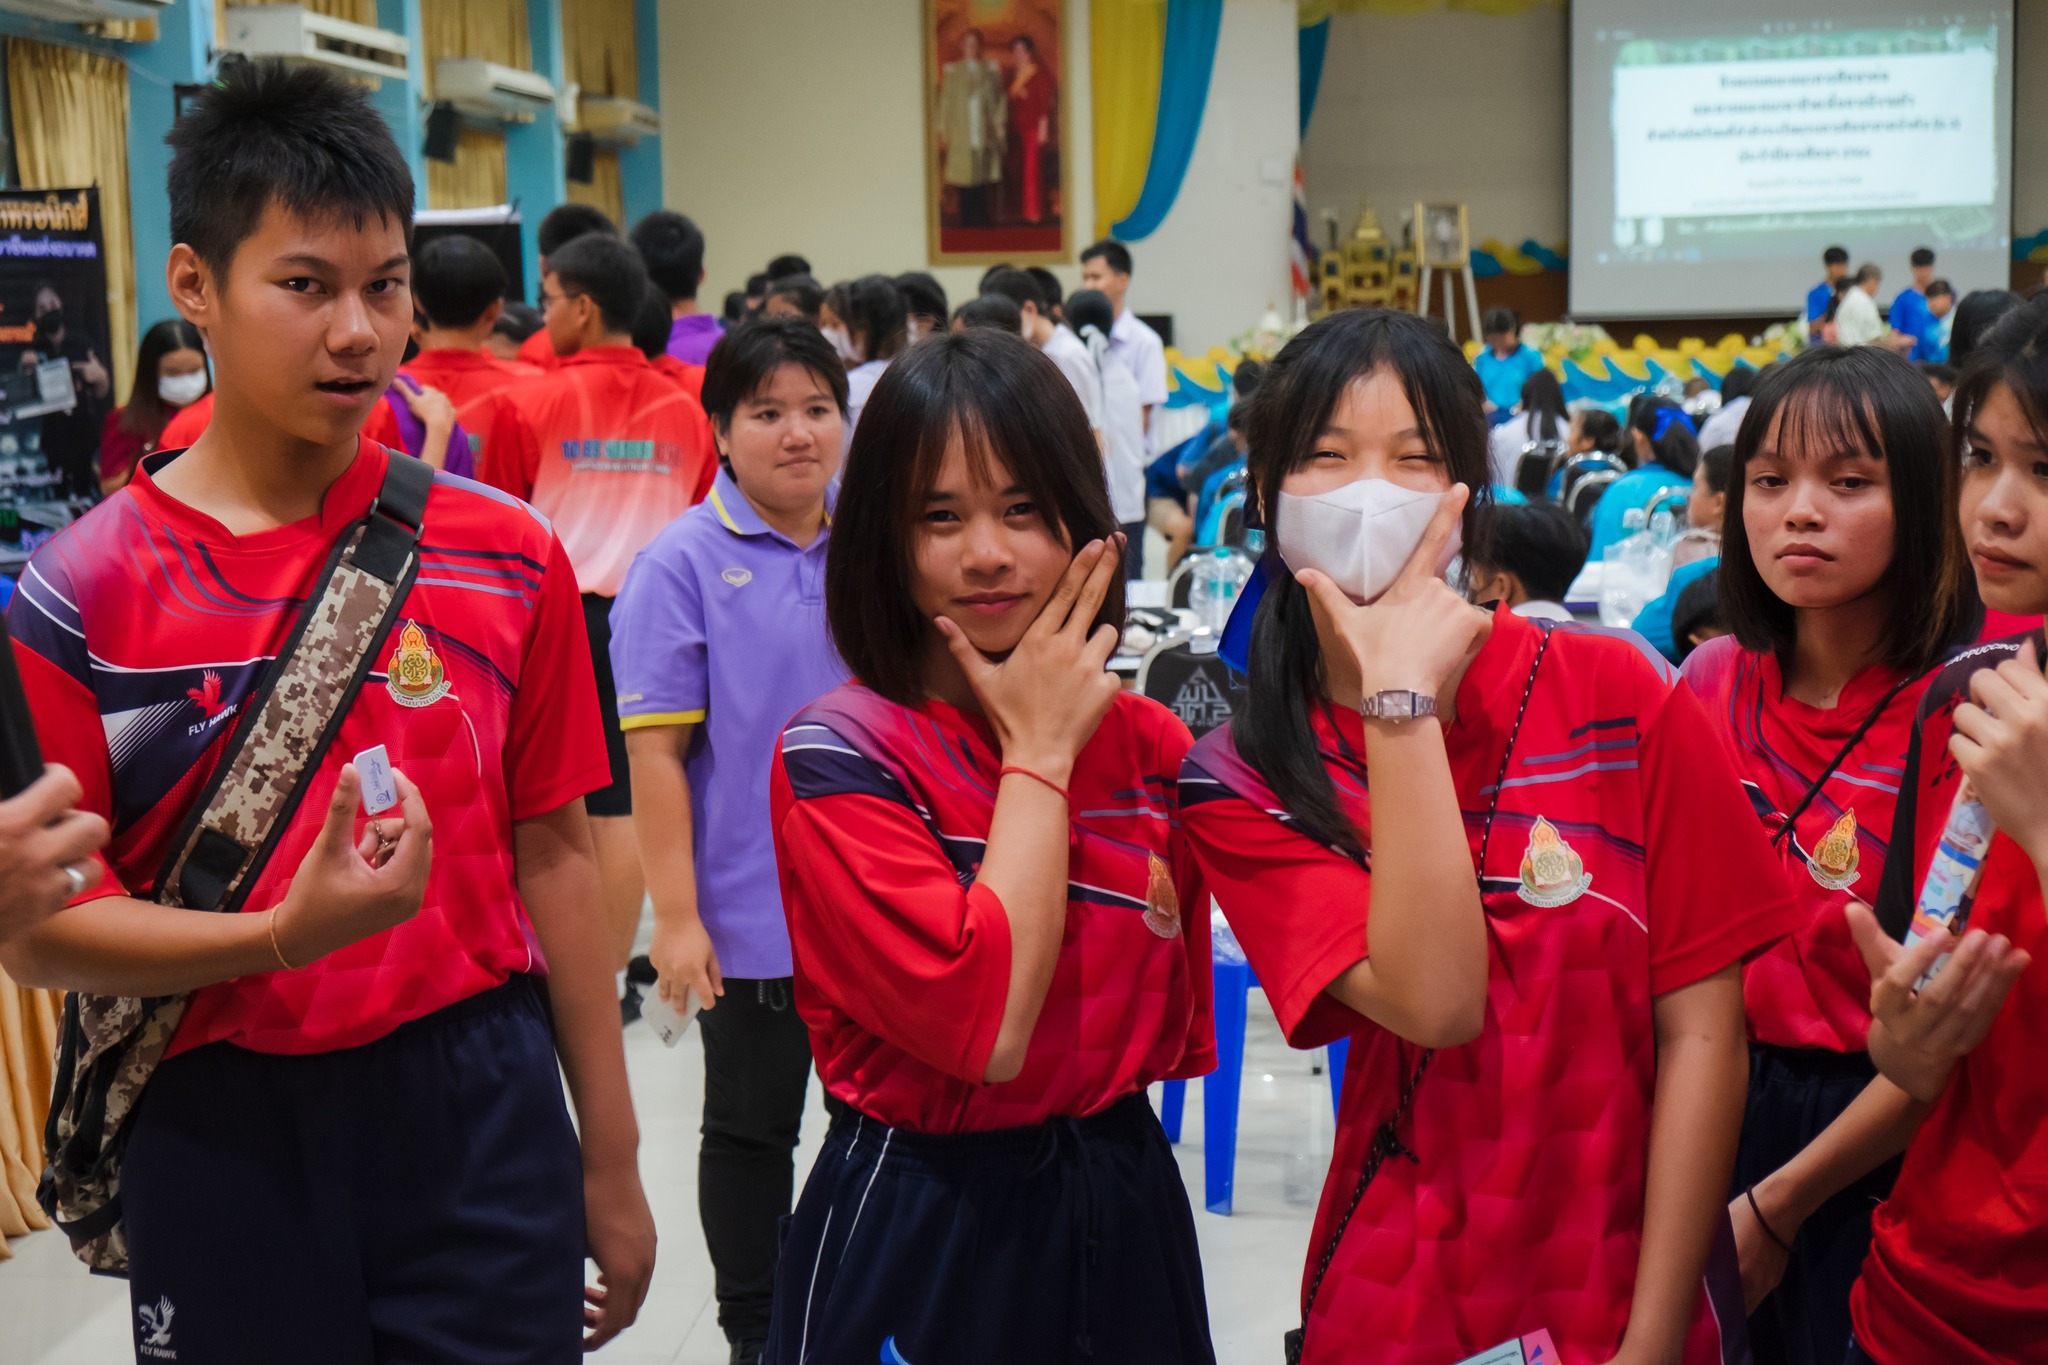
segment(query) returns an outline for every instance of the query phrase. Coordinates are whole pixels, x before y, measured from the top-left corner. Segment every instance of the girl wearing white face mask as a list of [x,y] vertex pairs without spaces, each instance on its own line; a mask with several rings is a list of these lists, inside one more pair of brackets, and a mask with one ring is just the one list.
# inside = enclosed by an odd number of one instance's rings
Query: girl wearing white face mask
[[889,277],[875,274],[834,285],[826,294],[819,315],[819,326],[847,366],[849,390],[844,439],[848,449],[868,397],[887,365],[907,346],[907,308],[902,293]]
[[100,484],[103,495],[110,495],[128,482],[139,459],[157,450],[164,428],[174,414],[204,396],[211,388],[203,340],[195,327],[181,318],[156,323],[141,340],[130,402],[110,413],[102,429],[100,448]]
[[1790,893],[1727,757],[1692,695],[1630,637],[1473,608],[1441,579],[1487,485],[1487,430],[1478,378],[1441,332],[1408,314],[1353,310],[1320,321],[1291,342],[1266,373],[1248,415],[1251,493],[1274,548],[1224,642],[1250,679],[1237,719],[1199,742],[1180,775],[1181,816],[1201,865],[1295,1047],[1352,1042],[1331,1170],[1307,1251],[1301,1360],[1434,1365],[1547,1332],[1556,1358],[1584,1362],[1720,1361],[1722,1326],[1741,1332],[1740,1291],[1731,1254],[1710,1303],[1709,1249],[1726,1234],[1725,1194],[1746,1085],[1740,962],[1793,927]]

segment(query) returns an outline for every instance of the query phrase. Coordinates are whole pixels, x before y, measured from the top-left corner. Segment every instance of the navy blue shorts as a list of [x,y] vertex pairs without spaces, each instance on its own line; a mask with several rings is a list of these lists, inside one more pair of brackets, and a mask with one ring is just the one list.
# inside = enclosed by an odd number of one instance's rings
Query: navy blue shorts
[[[1888,1196],[1901,1164],[1895,1158],[1829,1199],[1797,1230],[1783,1280],[1748,1319],[1755,1365],[1835,1365],[1850,1334],[1849,1294],[1871,1245],[1871,1220],[1876,1204]],[[1803,1150],[1860,1095],[1877,1073],[1867,1055],[1756,1045],[1751,1048],[1750,1082],[1733,1183],[1736,1194],[1763,1180]]]
[[892,1129],[851,1111],[838,1115],[787,1228],[778,1267],[773,1322],[763,1365],[1043,1365],[1047,1362],[1101,1361],[1106,1365],[1199,1365],[1214,1362],[1192,1215],[1178,1166],[1145,1096],[1134,1094],[1093,1117],[979,1134],[933,1137]]
[[323,1054],[275,1057],[217,1042],[165,1061],[144,1091],[125,1161],[123,1196],[138,1361],[207,1365],[289,1360],[295,1365],[562,1364],[581,1359],[585,1237],[580,1152],[563,1097],[549,1021],[535,981],[517,976],[504,985],[405,1025],[369,1045]]

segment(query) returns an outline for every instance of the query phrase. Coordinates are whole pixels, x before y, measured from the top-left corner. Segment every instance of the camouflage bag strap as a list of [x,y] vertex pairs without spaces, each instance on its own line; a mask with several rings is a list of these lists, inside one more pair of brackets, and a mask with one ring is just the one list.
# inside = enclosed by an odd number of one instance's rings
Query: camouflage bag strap
[[[392,453],[383,485],[367,513],[340,536],[286,641],[251,693],[243,718],[171,845],[150,898],[167,906],[236,913],[290,822],[354,698],[372,671],[417,572],[417,543],[434,470],[418,460]],[[71,1240],[75,1254],[98,1271],[123,1273],[128,1259],[120,1225],[119,1171],[128,1118],[185,1013],[186,996],[131,998],[73,993],[66,1001],[45,1143],[47,1161],[38,1200]]]

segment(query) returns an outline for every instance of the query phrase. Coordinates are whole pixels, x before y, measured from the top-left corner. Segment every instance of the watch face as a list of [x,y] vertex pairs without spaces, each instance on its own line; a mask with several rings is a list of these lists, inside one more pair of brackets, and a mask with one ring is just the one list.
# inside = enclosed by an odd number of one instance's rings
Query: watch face
[[1367,714],[1377,718],[1396,721],[1414,719],[1416,712],[1417,694],[1411,691],[1384,691],[1375,695],[1365,709]]

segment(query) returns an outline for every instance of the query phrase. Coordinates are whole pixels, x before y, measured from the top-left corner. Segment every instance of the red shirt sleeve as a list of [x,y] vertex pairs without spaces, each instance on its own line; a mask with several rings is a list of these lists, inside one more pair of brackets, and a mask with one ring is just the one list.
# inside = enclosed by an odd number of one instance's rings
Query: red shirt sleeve
[[[84,792],[76,807],[113,821],[111,762],[97,702],[92,692],[59,666],[18,641],[12,641],[14,656],[31,712],[44,763],[65,765],[76,775]],[[99,873],[84,890],[69,898],[68,904],[130,894],[102,853],[94,853],[92,861]]]
[[108,414],[102,428],[99,456],[100,477],[103,481],[131,470],[143,453],[144,441],[121,426],[125,408],[116,408]]
[[536,609],[530,622],[510,718],[504,759],[512,820],[538,817],[609,783],[610,773],[597,699],[595,679],[574,571],[558,539],[549,538],[549,563],[543,575]]
[[1371,879],[1368,871],[1234,795],[1209,796],[1223,789],[1207,783],[1207,775],[1191,765],[1181,777],[1184,800],[1192,777],[1203,778],[1203,800],[1182,806],[1181,818],[1208,884],[1261,983],[1291,1046],[1302,1049],[1319,1046],[1369,1026],[1371,1022],[1324,993],[1332,981],[1367,954],[1367,918]]
[[[1183,1056],[1165,1079],[1189,1079],[1209,1074],[1217,1065],[1214,1024],[1214,979],[1211,936],[1211,893],[1189,834],[1177,813],[1169,836],[1167,857],[1177,896],[1190,986],[1190,1012]],[[1193,743],[1192,735],[1177,717],[1161,708],[1155,772],[1178,775]]]
[[995,894],[977,882],[966,886],[915,812],[900,803],[860,792],[792,800],[780,754],[776,760],[778,834],[793,955],[800,983],[872,1035],[947,1074],[977,1085],[984,1080],[1007,1000],[1011,967],[1011,941],[1006,912]]
[[1652,995],[1666,994],[1750,958],[1800,927],[1800,913],[1782,867],[1743,789],[1732,758],[1690,686],[1679,683],[1643,736],[1639,759],[1643,798]]

